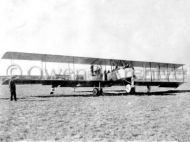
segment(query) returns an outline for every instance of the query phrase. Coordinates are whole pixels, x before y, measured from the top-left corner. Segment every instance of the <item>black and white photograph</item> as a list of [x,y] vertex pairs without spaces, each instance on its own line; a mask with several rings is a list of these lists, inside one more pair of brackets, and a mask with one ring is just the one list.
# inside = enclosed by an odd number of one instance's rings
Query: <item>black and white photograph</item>
[[0,0],[0,142],[114,142],[190,142],[190,13],[190,0],[185,0]]

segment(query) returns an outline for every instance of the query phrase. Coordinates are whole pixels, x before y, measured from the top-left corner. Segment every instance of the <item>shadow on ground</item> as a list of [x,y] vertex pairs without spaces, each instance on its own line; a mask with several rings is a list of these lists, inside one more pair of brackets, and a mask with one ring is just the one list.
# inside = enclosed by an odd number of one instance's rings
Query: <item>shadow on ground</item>
[[[142,92],[137,92],[133,94],[128,94],[122,91],[114,91],[114,93],[112,92],[113,93],[109,93],[105,92],[102,96],[120,96],[129,95],[144,96],[156,95],[160,96],[164,95],[162,96],[169,95],[176,95],[176,93],[183,93],[190,92],[190,90],[167,90],[169,91],[164,91],[152,92],[148,93]],[[73,94],[65,95],[59,94],[57,95],[49,95],[43,96],[45,95],[41,96],[43,95],[35,96],[31,96],[34,97],[48,98],[51,97],[100,97],[98,96],[94,96],[91,94]],[[88,92],[92,92],[90,91],[76,91],[79,92],[84,92],[82,93]]]
[[[190,92],[190,90],[176,90],[160,91],[152,92],[148,93],[144,92],[137,92],[133,94],[129,94],[124,92],[125,91],[119,90],[115,90],[110,93],[111,92],[103,92],[105,93],[101,96],[125,96],[129,95],[140,96],[150,96],[154,95],[161,96],[176,95],[177,93],[181,94],[179,93],[185,93]],[[28,97],[29,98],[48,98],[65,97],[100,97],[98,96],[94,96],[91,94],[55,94],[53,95],[42,95],[30,96],[18,98],[18,99],[22,101],[22,100],[25,101],[27,100],[28,101],[37,101],[35,100],[31,100],[33,99],[28,100]],[[89,93],[92,91],[77,91],[77,93],[83,93],[87,92]],[[0,98],[0,100],[8,100],[11,98]],[[47,101],[45,100],[40,100],[43,101]]]

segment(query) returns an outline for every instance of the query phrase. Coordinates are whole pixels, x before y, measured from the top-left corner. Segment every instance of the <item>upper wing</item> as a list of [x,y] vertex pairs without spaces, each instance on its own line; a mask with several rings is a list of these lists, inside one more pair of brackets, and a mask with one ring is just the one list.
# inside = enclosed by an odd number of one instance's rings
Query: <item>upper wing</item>
[[17,52],[7,52],[3,55],[2,59],[7,59],[26,60],[32,60],[48,62],[56,62],[65,63],[84,64],[90,64],[105,65],[120,66],[131,65],[135,67],[145,67],[143,66],[149,67],[151,66],[152,68],[157,67],[162,67],[177,68],[184,65],[184,64],[165,63],[161,62],[151,62],[141,61],[127,60],[111,59],[97,58],[87,57],[69,56],[60,55],[42,54],[31,53]]

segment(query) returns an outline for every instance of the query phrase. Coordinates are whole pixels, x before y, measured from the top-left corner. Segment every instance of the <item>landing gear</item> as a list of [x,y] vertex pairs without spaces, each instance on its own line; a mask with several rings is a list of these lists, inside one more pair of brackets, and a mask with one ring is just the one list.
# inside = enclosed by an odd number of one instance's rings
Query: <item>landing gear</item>
[[126,87],[126,92],[129,94],[134,94],[135,92],[135,86],[133,86],[129,84],[127,84]]
[[147,86],[147,93],[150,93],[151,89],[151,87],[149,86]]
[[53,86],[51,89],[50,95],[53,95],[55,91],[55,88]]
[[98,96],[99,92],[98,88],[94,88],[93,91],[93,96]]
[[98,89],[99,88],[94,88],[93,91],[93,96],[99,96],[103,94],[103,89],[102,88]]
[[99,95],[103,95],[103,90],[104,89],[100,88],[99,93]]
[[131,92],[131,86],[132,85],[128,84],[126,86],[126,92],[129,93]]
[[136,91],[134,86],[133,88],[132,86],[131,91],[130,93],[132,94],[135,94]]

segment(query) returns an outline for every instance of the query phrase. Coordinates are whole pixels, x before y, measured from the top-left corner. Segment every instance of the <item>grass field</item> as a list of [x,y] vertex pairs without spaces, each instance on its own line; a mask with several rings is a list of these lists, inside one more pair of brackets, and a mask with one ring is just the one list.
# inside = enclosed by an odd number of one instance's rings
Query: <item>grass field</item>
[[[121,92],[119,93],[111,92],[109,91],[114,89],[116,90],[125,89],[122,87],[108,88],[105,92],[105,96],[95,97],[90,96],[91,92],[82,92],[83,90],[90,91],[92,88],[83,89],[85,88],[78,89],[74,92],[72,88],[57,88],[55,95],[49,95],[50,90],[50,86],[32,85],[17,85],[18,102],[9,102],[9,91],[7,86],[0,86],[0,141],[13,141],[26,140],[30,141],[47,140],[54,141],[58,140],[63,141],[171,141],[190,142],[190,85],[188,82],[177,89],[181,91],[161,93],[154,93],[149,95],[142,93],[135,95],[126,95]],[[143,93],[146,89],[141,87],[136,90]],[[166,89],[151,88],[155,91],[163,91]]]

